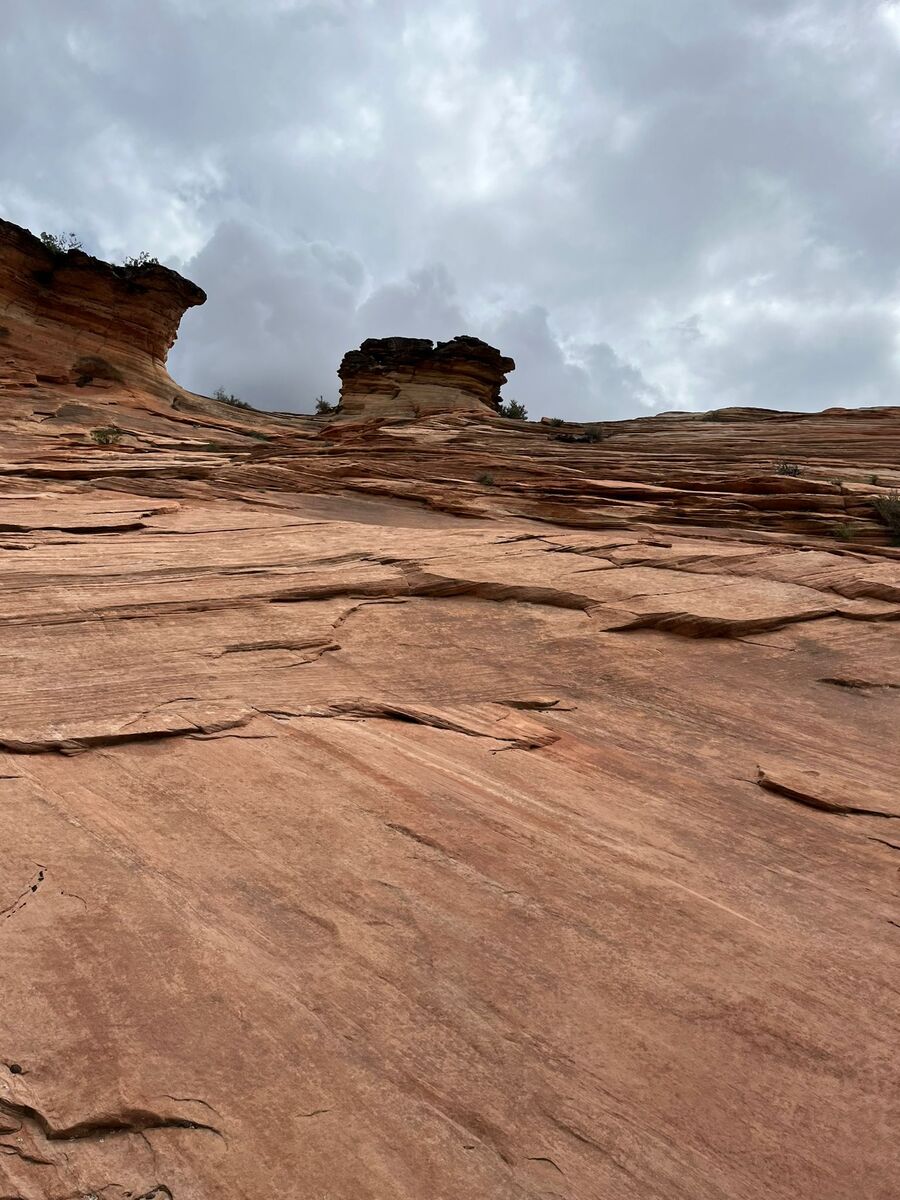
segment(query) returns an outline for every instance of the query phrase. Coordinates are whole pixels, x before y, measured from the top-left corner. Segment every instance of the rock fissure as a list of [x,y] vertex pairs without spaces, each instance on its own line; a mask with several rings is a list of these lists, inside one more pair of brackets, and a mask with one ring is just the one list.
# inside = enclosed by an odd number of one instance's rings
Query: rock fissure
[[326,704],[299,706],[295,708],[264,709],[258,710],[272,716],[287,717],[331,718],[342,720],[376,719],[417,724],[474,737],[491,739],[508,743],[511,748],[527,750],[542,748],[559,740],[559,735],[544,729],[530,719],[520,718],[515,729],[506,732],[500,727],[505,717],[511,716],[500,708],[482,704],[469,714],[465,709],[433,708],[418,704],[405,704],[358,698],[334,701]]
[[46,867],[39,867],[37,872],[24,890],[19,894],[15,900],[0,911],[0,920],[10,919],[25,907],[28,901],[36,894],[46,878],[47,872]]
[[30,1105],[0,1097],[0,1113],[25,1122],[32,1122],[48,1142],[61,1142],[76,1141],[107,1136],[140,1133],[156,1129],[183,1129],[210,1132],[219,1137],[224,1137],[220,1130],[214,1126],[185,1118],[162,1115],[147,1109],[137,1108],[103,1114],[75,1122],[69,1125],[56,1125],[38,1109]]

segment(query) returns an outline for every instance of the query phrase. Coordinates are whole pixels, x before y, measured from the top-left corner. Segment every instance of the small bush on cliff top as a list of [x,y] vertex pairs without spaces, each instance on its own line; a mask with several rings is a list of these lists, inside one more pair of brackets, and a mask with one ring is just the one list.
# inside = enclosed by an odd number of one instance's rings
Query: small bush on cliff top
[[158,265],[158,259],[150,255],[148,251],[142,250],[137,256],[126,256],[123,264],[126,268],[135,269],[140,269],[150,265]]
[[514,400],[509,400],[505,404],[501,403],[498,410],[500,415],[508,419],[521,420],[527,420],[527,411],[524,405]]
[[900,491],[894,490],[873,499],[873,507],[880,520],[887,528],[895,542],[900,543]]
[[242,409],[249,409],[253,406],[233,394],[226,393],[222,387],[218,387],[213,394],[214,399],[229,406]]
[[58,254],[65,254],[74,249],[82,249],[82,243],[74,232],[58,234],[54,234],[44,231],[39,236],[41,241],[46,248]]
[[318,415],[328,415],[337,412],[339,406],[331,404],[321,395],[316,398],[315,405],[315,413]]

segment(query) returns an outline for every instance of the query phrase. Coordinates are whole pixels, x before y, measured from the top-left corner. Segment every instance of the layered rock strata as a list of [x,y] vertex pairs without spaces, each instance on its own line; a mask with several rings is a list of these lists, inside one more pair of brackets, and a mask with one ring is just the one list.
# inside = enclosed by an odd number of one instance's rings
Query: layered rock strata
[[113,266],[76,249],[65,252],[52,250],[27,230],[0,219],[0,377],[26,384],[48,383],[108,387],[116,384],[169,399],[175,388],[165,369],[165,362],[185,310],[205,302],[206,294],[197,286],[159,263],[128,267]]
[[515,365],[512,359],[502,356],[500,351],[473,337],[462,336],[435,345],[431,340],[400,337],[365,340],[357,351],[347,352],[338,371],[341,381],[341,409],[344,416],[377,418],[387,416],[417,417],[445,411],[482,412],[497,408],[502,387]]
[[0,219],[0,430],[7,453],[15,454],[28,447],[93,453],[91,430],[115,424],[122,431],[117,453],[131,453],[154,446],[184,447],[195,452],[213,445],[231,449],[250,445],[280,430],[303,428],[297,419],[250,412],[190,393],[176,384],[167,373],[166,360],[185,310],[205,302],[205,292],[175,272],[158,264],[128,267],[115,266],[76,250],[58,253],[21,227]]

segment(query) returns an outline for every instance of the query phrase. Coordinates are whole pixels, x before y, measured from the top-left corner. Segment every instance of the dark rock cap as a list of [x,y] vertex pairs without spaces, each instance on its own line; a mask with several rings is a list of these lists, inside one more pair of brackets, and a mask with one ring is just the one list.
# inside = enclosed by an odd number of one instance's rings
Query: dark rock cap
[[358,350],[346,352],[337,373],[344,381],[363,371],[387,371],[412,367],[420,365],[470,361],[494,370],[498,376],[503,376],[515,369],[514,359],[500,355],[500,351],[479,339],[468,335],[460,335],[447,342],[434,342],[430,339],[412,338],[399,336],[365,339]]

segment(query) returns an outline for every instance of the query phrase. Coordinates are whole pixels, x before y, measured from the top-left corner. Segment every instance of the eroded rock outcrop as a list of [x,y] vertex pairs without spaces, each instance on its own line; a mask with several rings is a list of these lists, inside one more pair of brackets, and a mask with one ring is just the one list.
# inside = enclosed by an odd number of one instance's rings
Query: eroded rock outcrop
[[460,336],[449,341],[434,343],[428,339],[397,337],[365,340],[359,349],[345,354],[338,371],[341,381],[341,407],[343,415],[372,417],[391,416],[416,417],[444,411],[479,412],[496,409],[503,384],[515,365],[512,359],[501,355],[499,350],[474,337]]
[[[237,449],[289,428],[297,433],[303,426],[302,418],[248,411],[185,390],[169,377],[165,362],[185,310],[206,301],[205,293],[196,285],[158,263],[127,267],[110,264],[77,250],[55,251],[22,227],[0,220],[0,438],[7,456],[36,465],[46,451],[86,451],[90,462],[98,461],[91,431],[113,425],[118,427],[116,454],[166,450]],[[157,470],[177,469],[181,459],[167,463],[157,457]],[[69,460],[66,470],[82,470]]]
[[169,398],[175,388],[164,366],[185,310],[206,301],[203,290],[163,265],[115,266],[75,249],[65,252],[52,250],[27,230],[0,219],[0,378],[26,384],[51,383],[110,388],[115,383]]

